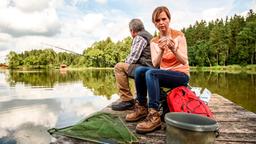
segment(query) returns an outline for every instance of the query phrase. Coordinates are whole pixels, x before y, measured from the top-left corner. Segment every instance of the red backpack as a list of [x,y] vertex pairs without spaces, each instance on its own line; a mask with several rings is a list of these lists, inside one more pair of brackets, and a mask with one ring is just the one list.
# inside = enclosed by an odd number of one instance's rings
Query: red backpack
[[168,93],[167,97],[167,101],[170,112],[184,112],[202,115],[202,116],[206,116],[212,118],[213,118],[213,115],[208,106],[201,100],[196,96],[194,92],[193,92],[188,88],[184,86],[180,86],[173,89]]

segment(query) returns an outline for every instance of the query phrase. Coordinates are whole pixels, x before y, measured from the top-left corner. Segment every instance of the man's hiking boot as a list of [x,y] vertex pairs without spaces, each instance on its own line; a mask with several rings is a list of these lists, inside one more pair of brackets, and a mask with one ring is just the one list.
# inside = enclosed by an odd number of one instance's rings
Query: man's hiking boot
[[158,111],[152,108],[151,109],[150,107],[149,112],[146,118],[146,119],[141,122],[137,124],[136,128],[136,132],[141,134],[151,132],[157,129],[160,129],[161,127],[161,120],[160,115]]
[[116,104],[112,104],[112,110],[119,111],[130,110],[134,108],[135,100],[133,99],[129,101],[122,101]]
[[146,107],[145,106],[141,106],[137,101],[135,104],[135,107],[132,113],[126,115],[125,121],[126,120],[128,122],[134,122],[146,117],[148,113],[148,111]]

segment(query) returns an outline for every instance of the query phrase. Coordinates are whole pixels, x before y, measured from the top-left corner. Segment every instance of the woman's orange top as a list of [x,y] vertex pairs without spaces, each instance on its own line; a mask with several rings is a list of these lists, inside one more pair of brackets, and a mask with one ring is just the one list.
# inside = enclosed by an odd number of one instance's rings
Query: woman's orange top
[[[182,72],[188,75],[189,75],[189,66],[188,61],[187,48],[186,39],[183,33],[179,31],[171,29],[169,34],[177,46],[178,47],[177,50],[176,55],[169,49],[167,48],[164,50],[162,56],[160,60],[160,69],[162,69],[176,71]],[[152,47],[153,46],[157,48],[160,49],[158,46],[158,42],[160,38],[159,36],[156,37],[151,40]],[[176,57],[177,53],[186,63],[185,64],[181,63]]]

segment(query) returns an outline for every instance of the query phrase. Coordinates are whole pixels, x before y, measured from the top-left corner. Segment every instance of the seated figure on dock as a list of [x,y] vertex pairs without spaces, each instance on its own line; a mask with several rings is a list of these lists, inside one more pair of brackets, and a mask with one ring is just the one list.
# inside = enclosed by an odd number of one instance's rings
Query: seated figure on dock
[[[171,15],[167,7],[162,6],[155,9],[152,15],[152,21],[157,29],[159,30],[159,36],[154,37],[151,41],[150,45],[151,49],[152,62],[155,68],[160,66],[160,69],[157,69],[143,66],[136,68],[135,73],[135,82],[137,95],[136,100],[134,111],[131,113],[126,115],[126,121],[131,122],[137,121],[143,118],[145,118],[143,121],[138,123],[136,127],[136,133],[147,133],[155,130],[161,127],[161,120],[159,111],[160,95],[160,87],[173,88],[183,85],[187,85],[189,78],[189,70],[186,39],[183,33],[179,31],[169,28],[169,24],[171,19]],[[148,93],[148,99],[146,98]]]
[[117,63],[114,68],[115,77],[116,79],[116,83],[120,97],[120,102],[112,104],[112,109],[114,110],[121,111],[129,109],[131,109],[134,107],[135,101],[129,87],[129,77],[134,78],[134,71],[136,67],[140,66],[144,66],[151,67],[153,66],[151,58],[150,46],[150,42],[152,38],[152,35],[148,32],[146,31],[142,22],[140,19],[132,19],[129,24],[129,27],[131,35],[133,39],[131,47],[131,51],[129,55],[127,57],[124,63],[122,62]]

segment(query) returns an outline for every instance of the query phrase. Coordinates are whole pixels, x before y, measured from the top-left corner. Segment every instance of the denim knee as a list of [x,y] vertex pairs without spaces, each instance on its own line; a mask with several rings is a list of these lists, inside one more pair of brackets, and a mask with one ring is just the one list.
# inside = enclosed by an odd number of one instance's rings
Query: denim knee
[[146,77],[150,77],[154,75],[153,74],[152,70],[148,70],[145,74]]
[[135,71],[135,78],[138,77],[142,76],[143,74],[144,76],[145,71],[149,68],[142,66],[140,66],[136,68]]

